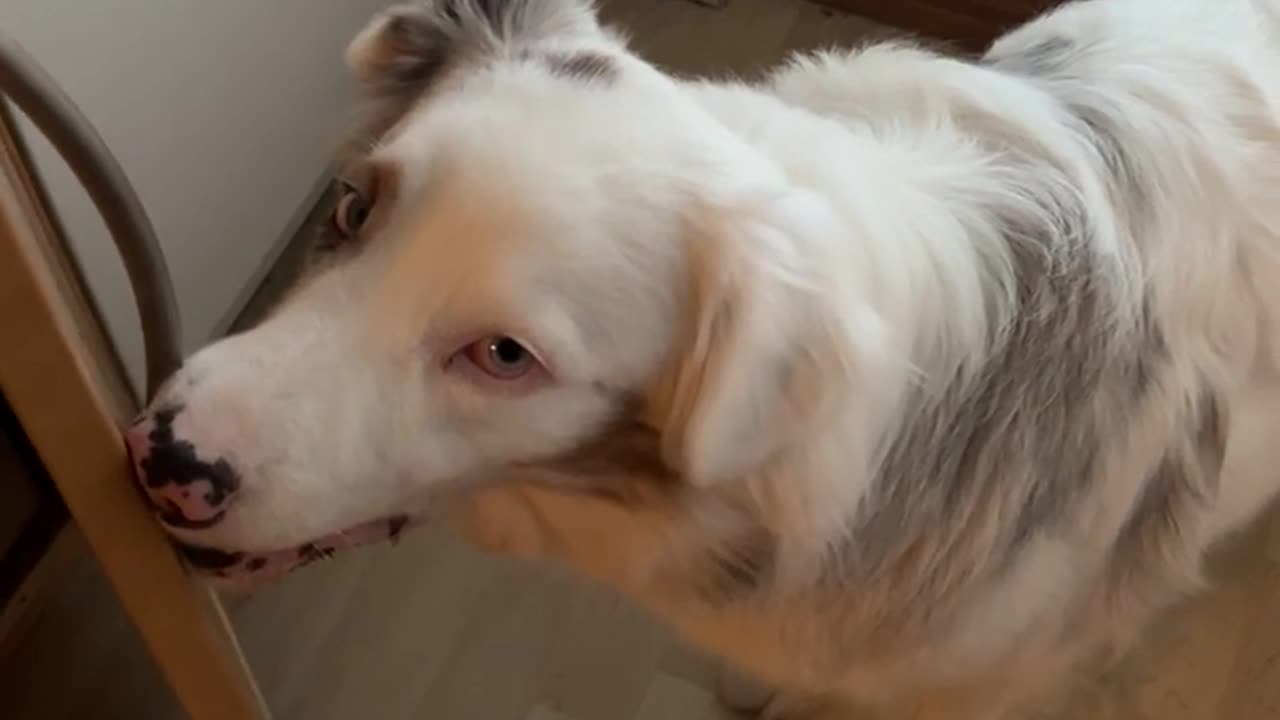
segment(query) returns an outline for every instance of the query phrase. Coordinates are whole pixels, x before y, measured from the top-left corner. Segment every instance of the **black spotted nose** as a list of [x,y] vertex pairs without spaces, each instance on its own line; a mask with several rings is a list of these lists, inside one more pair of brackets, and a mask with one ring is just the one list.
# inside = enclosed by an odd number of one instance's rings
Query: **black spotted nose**
[[239,475],[225,458],[202,458],[194,443],[176,436],[174,425],[182,410],[181,406],[172,406],[145,413],[127,431],[126,438],[138,483],[162,522],[174,528],[189,529],[205,529],[217,524],[225,517],[226,511],[241,485]]

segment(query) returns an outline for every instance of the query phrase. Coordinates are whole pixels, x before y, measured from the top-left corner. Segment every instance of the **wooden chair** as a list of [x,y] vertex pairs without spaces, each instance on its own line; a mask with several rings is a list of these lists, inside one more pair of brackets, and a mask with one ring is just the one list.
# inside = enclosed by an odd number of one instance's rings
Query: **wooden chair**
[[69,512],[70,526],[48,533],[41,556],[33,561],[0,613],[0,634],[16,625],[46,576],[55,571],[79,532],[88,543],[169,684],[192,720],[265,720],[269,716],[216,595],[190,578],[135,490],[120,432],[139,408],[59,236],[45,196],[10,117],[0,111],[0,391],[26,444]]

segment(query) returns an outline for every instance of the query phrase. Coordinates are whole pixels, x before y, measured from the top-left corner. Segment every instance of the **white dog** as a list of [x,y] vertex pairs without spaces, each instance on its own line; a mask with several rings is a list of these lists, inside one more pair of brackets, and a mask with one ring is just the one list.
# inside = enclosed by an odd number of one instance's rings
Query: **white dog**
[[192,357],[129,436],[147,493],[195,565],[222,576],[274,574],[356,542],[392,536],[440,502],[464,497],[477,539],[510,552],[555,557],[633,597],[739,667],[782,688],[770,716],[798,717],[804,700],[950,718],[1000,718],[1060,683],[1075,664],[1118,649],[1156,611],[1195,587],[1202,554],[1259,512],[1280,489],[1272,448],[1280,407],[1280,0],[1096,0],[1070,5],[1001,39],[975,63],[896,44],[799,58],[758,84],[677,81],[629,52],[583,0],[436,0],[387,11],[354,41],[348,57],[372,104],[344,177],[343,194],[311,275],[261,327],[211,346]]

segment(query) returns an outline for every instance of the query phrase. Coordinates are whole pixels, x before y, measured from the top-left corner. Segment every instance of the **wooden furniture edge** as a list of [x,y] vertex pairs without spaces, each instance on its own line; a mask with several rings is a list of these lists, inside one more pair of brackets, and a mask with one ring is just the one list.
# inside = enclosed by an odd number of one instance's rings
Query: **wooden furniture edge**
[[70,272],[21,160],[14,128],[0,124],[0,325],[7,339],[0,351],[0,384],[72,515],[169,684],[192,720],[261,720],[270,717],[216,595],[190,578],[135,489],[119,430],[136,409],[122,378],[101,370],[111,367],[109,345]]

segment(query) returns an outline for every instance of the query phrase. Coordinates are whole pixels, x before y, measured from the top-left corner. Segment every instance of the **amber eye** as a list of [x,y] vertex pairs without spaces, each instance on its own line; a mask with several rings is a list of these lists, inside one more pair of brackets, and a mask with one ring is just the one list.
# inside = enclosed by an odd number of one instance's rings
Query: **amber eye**
[[496,380],[515,380],[521,378],[540,367],[539,361],[525,346],[515,339],[505,336],[493,336],[471,344],[464,349],[465,357],[477,368]]
[[357,235],[368,219],[371,213],[371,206],[364,196],[358,191],[348,188],[341,197],[335,209],[332,220],[335,229],[343,238],[351,238]]

